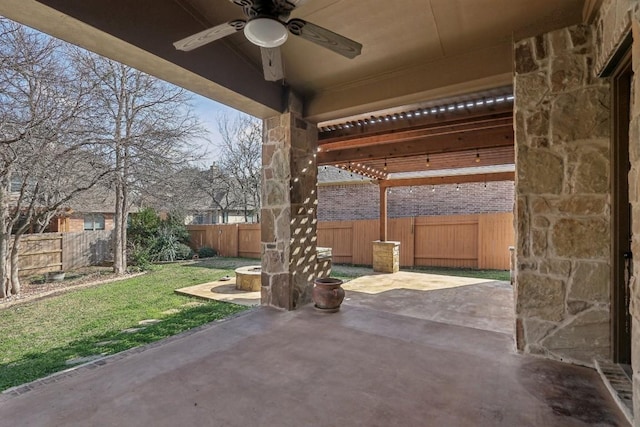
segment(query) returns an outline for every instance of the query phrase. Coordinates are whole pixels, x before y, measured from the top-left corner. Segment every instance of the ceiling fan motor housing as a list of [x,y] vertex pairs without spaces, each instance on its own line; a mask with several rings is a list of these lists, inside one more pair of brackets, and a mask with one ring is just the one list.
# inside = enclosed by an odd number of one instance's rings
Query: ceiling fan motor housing
[[288,37],[288,31],[284,24],[278,20],[274,18],[266,16],[261,16],[249,20],[244,27],[244,34],[249,41],[258,46],[268,48],[274,48],[280,46],[285,43]]

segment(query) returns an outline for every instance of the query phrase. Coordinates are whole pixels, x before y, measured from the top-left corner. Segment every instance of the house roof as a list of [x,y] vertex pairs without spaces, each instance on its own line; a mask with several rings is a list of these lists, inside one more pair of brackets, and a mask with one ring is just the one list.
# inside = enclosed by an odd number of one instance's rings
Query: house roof
[[[115,192],[112,188],[108,188],[99,184],[87,190],[76,194],[66,205],[73,212],[78,214],[89,213],[115,213],[116,199]],[[134,206],[130,206],[129,211],[130,213],[138,211],[138,208]]]

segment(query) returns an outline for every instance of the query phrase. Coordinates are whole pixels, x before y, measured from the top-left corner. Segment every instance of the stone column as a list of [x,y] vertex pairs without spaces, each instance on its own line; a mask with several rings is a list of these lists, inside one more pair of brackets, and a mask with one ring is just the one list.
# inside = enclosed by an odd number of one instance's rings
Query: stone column
[[516,323],[517,346],[519,350],[590,366],[594,358],[610,360],[610,316],[609,303],[610,281],[610,89],[606,80],[597,79],[593,74],[594,36],[591,26],[575,26],[517,42],[515,46],[515,80],[516,198],[516,263],[515,267]]
[[317,149],[317,126],[303,120],[301,102],[297,99],[291,99],[287,113],[265,120],[262,163],[261,253],[262,257],[261,304],[288,310],[292,310],[311,301],[311,292],[317,268],[316,237],[317,181],[316,153]]

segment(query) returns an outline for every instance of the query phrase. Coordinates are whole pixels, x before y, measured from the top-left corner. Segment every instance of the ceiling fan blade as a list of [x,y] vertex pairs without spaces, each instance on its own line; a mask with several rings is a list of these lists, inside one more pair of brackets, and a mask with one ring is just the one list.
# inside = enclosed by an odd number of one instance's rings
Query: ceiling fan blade
[[310,0],[285,0],[287,1],[292,4],[293,4],[294,7],[299,7],[308,2]]
[[190,51],[206,44],[225,37],[243,29],[246,23],[244,20],[235,20],[215,26],[173,43],[176,49],[186,51]]
[[259,16],[264,7],[264,0],[259,1],[253,0],[229,0],[238,6],[242,7],[245,15],[249,18],[254,18]]
[[357,56],[361,53],[362,45],[359,43],[317,25],[305,21],[301,19],[291,19],[287,24],[289,31],[293,34],[303,38],[351,59]]
[[295,8],[300,6],[308,0],[271,0],[273,13],[279,15],[284,15],[288,16]]
[[277,81],[284,78],[283,62],[282,61],[281,51],[279,47],[273,48],[267,48],[261,47],[261,53],[264,75],[266,81]]

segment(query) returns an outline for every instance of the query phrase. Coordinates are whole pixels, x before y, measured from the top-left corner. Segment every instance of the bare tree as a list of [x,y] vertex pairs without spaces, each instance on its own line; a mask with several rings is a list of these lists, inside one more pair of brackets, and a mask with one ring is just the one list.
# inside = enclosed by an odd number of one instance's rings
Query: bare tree
[[141,187],[135,205],[141,208],[148,207],[160,212],[181,212],[190,210],[195,200],[208,197],[203,194],[198,186],[198,182],[202,171],[196,166],[188,165],[182,168],[177,169],[163,175],[162,179],[146,181],[144,187]]
[[0,298],[20,293],[18,255],[21,236],[30,228],[43,229],[55,213],[77,193],[93,186],[105,172],[96,159],[86,138],[91,117],[86,114],[91,84],[68,66],[68,58],[61,44],[57,41],[5,19],[0,19],[0,283]]
[[189,142],[205,133],[190,108],[190,95],[184,90],[159,80],[133,68],[81,50],[76,50],[75,60],[81,68],[87,72],[96,83],[93,113],[102,118],[102,125],[97,131],[105,159],[109,161],[113,169],[113,185],[116,195],[114,253],[114,273],[124,274],[127,268],[126,251],[126,229],[128,215],[132,200],[142,192],[149,182],[156,184],[172,174],[191,159]]
[[229,195],[235,206],[243,209],[245,222],[249,222],[250,217],[257,216],[260,206],[261,161],[262,139],[262,123],[258,120],[246,115],[240,114],[233,119],[223,116],[218,119],[218,126],[222,139],[220,149],[220,160],[217,166],[219,171],[217,180],[223,183],[226,178],[229,182]]
[[193,175],[192,182],[193,187],[204,197],[207,202],[200,204],[206,208],[214,210],[220,214],[222,223],[228,222],[229,210],[235,206],[234,191],[234,179],[231,175],[227,174],[214,162],[209,169],[199,170]]

